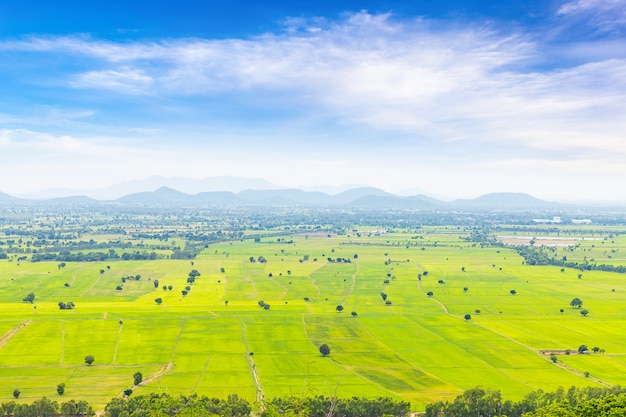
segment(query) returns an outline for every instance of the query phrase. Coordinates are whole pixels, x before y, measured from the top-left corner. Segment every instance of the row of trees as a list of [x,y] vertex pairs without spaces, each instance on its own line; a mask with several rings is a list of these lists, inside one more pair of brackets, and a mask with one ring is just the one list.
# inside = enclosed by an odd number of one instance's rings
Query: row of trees
[[320,395],[315,397],[303,398],[299,397],[275,398],[269,401],[260,417],[324,417],[328,416],[345,417],[369,417],[396,416],[394,417],[406,416],[410,411],[410,402],[396,401],[386,397],[381,397],[373,399],[356,397],[348,398],[340,398],[324,396]]
[[[503,400],[500,391],[476,387],[466,391],[450,402],[439,402],[427,405],[425,417],[594,417],[614,417],[626,415],[626,388],[616,387],[571,387],[567,391],[560,387],[555,392],[533,391],[519,401]],[[250,403],[234,394],[222,399],[193,395],[175,397],[164,393],[158,394],[154,393],[149,395],[123,398],[114,398],[105,407],[105,417],[152,416],[209,417],[249,417],[251,412]],[[355,397],[347,398],[320,396],[313,397],[294,397],[275,398],[265,403],[261,417],[325,417],[329,416],[344,417],[404,417],[410,413],[410,403],[383,397],[372,399]],[[18,404],[13,401],[0,404],[0,415],[7,417],[78,417],[95,415],[88,402],[71,400],[60,404],[45,397],[30,404]],[[141,375],[135,374],[135,385],[141,382]]]
[[467,390],[452,401],[438,402],[427,405],[425,417],[473,417],[477,416],[490,417],[504,416],[513,417],[611,417],[626,415],[626,389],[619,386],[609,387],[589,387],[579,388],[571,386],[567,391],[560,387],[555,392],[534,391],[528,394],[521,400],[516,402],[503,399],[499,390],[492,390],[478,387]]
[[70,417],[94,416],[93,408],[85,401],[78,401],[72,400],[59,404],[58,402],[50,400],[44,397],[29,404],[18,404],[13,401],[0,404],[0,411],[2,416],[25,417],[53,417],[58,416]]

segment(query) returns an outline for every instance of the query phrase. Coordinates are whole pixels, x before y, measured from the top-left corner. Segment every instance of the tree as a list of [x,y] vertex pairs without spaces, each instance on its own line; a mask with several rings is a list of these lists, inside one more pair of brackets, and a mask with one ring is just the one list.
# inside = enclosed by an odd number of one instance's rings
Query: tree
[[13,397],[17,399],[18,399],[21,393],[21,391],[17,388],[13,390]]
[[428,291],[430,292],[427,292],[427,296],[430,297],[432,297],[434,295],[432,291]]
[[470,319],[471,321],[471,315],[469,314],[465,314],[464,319],[469,321]]
[[158,289],[159,285],[159,281],[160,280],[157,279],[153,280],[153,284],[155,289]]
[[23,299],[24,302],[29,302],[29,303],[33,304],[35,298],[35,294],[31,292],[25,297]]
[[380,295],[383,301],[387,299],[387,294],[383,292],[381,292]]
[[574,308],[581,308],[583,304],[582,300],[576,297],[577,298],[572,299],[570,303],[570,307],[571,306]]
[[470,289],[468,287],[464,287],[463,290],[465,293]]
[[359,314],[355,311],[352,311],[351,313],[352,317],[357,317],[358,315]]
[[63,395],[65,391],[65,383],[61,383],[57,385],[57,392],[59,395]]
[[88,355],[86,356],[85,356],[84,360],[87,365],[91,366],[94,361],[95,361],[95,357],[92,355]]
[[136,386],[142,383],[143,377],[141,372],[137,372],[133,374],[134,381],[134,385]]
[[582,309],[580,312],[580,314],[584,317],[586,317],[589,313],[590,312],[586,309]]
[[133,393],[133,390],[129,388],[128,388],[123,391],[125,396],[128,397]]
[[319,348],[319,352],[321,353],[323,357],[325,357],[330,354],[330,347],[326,344],[322,344]]
[[461,269],[462,272],[465,272],[465,267],[464,265]]
[[553,363],[557,363],[558,360],[556,355],[553,353],[554,354],[550,354],[550,358]]
[[336,307],[336,311],[339,312],[343,311],[344,307],[341,305],[337,305]]
[[579,346],[578,351],[579,354],[584,354],[589,352],[587,345],[584,344]]
[[516,295],[517,291],[516,293],[516,290],[510,290],[510,294],[512,295]]
[[161,305],[162,302],[162,298],[158,297],[160,298],[155,298],[155,302],[159,305]]

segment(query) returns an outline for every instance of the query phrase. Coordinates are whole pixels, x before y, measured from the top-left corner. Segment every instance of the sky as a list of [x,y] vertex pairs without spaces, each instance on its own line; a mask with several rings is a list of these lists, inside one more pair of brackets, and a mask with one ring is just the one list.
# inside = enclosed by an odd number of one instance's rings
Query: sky
[[0,10],[0,191],[16,195],[52,188],[98,188],[152,176],[202,178],[228,175],[264,179],[287,187],[352,184],[365,184],[394,192],[465,198],[492,192],[523,192],[552,201],[626,201],[626,0],[445,1],[245,1],[84,1],[2,0]]

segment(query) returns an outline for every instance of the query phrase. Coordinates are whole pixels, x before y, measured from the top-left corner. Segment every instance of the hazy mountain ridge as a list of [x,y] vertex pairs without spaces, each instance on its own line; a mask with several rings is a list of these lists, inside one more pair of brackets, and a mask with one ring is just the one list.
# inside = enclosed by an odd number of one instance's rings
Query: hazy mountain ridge
[[482,210],[525,209],[543,209],[565,207],[559,203],[544,201],[523,193],[492,193],[483,195],[473,199],[462,199],[446,202],[422,194],[407,197],[395,195],[373,187],[362,187],[348,190],[338,194],[332,195],[321,192],[295,189],[246,190],[235,193],[228,191],[209,191],[191,194],[163,186],[154,191],[145,191],[129,194],[113,200],[95,200],[86,196],[59,197],[45,200],[28,200],[16,198],[4,193],[0,193],[0,202],[7,204],[24,204],[31,203],[61,205],[88,206],[113,204],[123,206],[188,207],[236,206],[328,207],[333,208],[374,209],[378,210],[389,209],[437,210],[467,209]]

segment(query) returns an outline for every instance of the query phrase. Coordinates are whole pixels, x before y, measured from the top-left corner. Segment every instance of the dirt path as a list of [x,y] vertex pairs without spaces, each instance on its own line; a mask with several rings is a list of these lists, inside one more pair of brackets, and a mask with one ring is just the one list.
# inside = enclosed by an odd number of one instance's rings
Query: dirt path
[[207,370],[212,357],[210,354],[205,363],[201,373],[197,379],[191,390],[192,393],[194,393],[197,387],[198,386]]
[[64,360],[65,342],[65,331],[64,322],[61,322],[61,350],[60,365],[63,365]]
[[[497,331],[478,323],[472,321],[472,324],[492,333],[497,335],[514,343],[532,352],[543,359],[551,361],[550,357],[515,339],[503,333]],[[556,362],[555,365],[577,376],[592,380],[601,385],[608,386],[612,386],[611,384],[591,376],[586,377],[584,373],[568,366],[561,362]],[[461,317],[449,313],[448,309],[443,303],[432,297],[429,297],[441,306],[445,313],[450,316],[455,318],[462,319]],[[421,287],[421,281],[417,281],[418,287],[425,295],[425,291]]]
[[[142,380],[142,382],[138,385],[133,386],[131,389],[134,391],[143,385],[148,384],[156,380],[165,374],[173,370],[175,368],[174,363],[170,362],[164,365],[155,373],[151,375],[147,378]],[[117,398],[121,398],[124,397],[124,390],[117,394]],[[102,414],[103,412],[100,411],[95,413],[98,415],[98,413]]]
[[246,351],[245,355],[249,365],[255,387],[256,393],[256,400],[259,404],[263,404],[265,398],[265,394],[262,387],[256,368],[256,365],[252,357],[249,353],[250,351],[249,347],[247,343],[246,334],[246,325],[244,321],[240,318],[239,319],[242,325],[242,340],[245,347]]
[[356,270],[352,276],[352,282],[347,294],[346,295],[343,299],[341,303],[341,305],[345,304],[346,300],[350,297],[354,289],[356,282],[356,277],[359,273],[360,269],[360,264],[356,262]]
[[4,347],[17,333],[27,325],[31,323],[31,320],[25,320],[10,330],[0,337],[0,349]]
[[119,327],[117,336],[114,349],[114,352],[111,364],[115,364],[116,359],[118,351],[119,342],[120,340],[123,327],[123,324],[120,324]]
[[441,307],[445,313],[446,314],[451,316],[456,317],[449,313],[449,312],[446,306],[441,302],[435,298],[431,297],[428,297],[427,293],[422,289],[420,280],[418,280],[417,283],[417,285],[420,291],[421,291],[430,299],[434,301],[441,306]]

